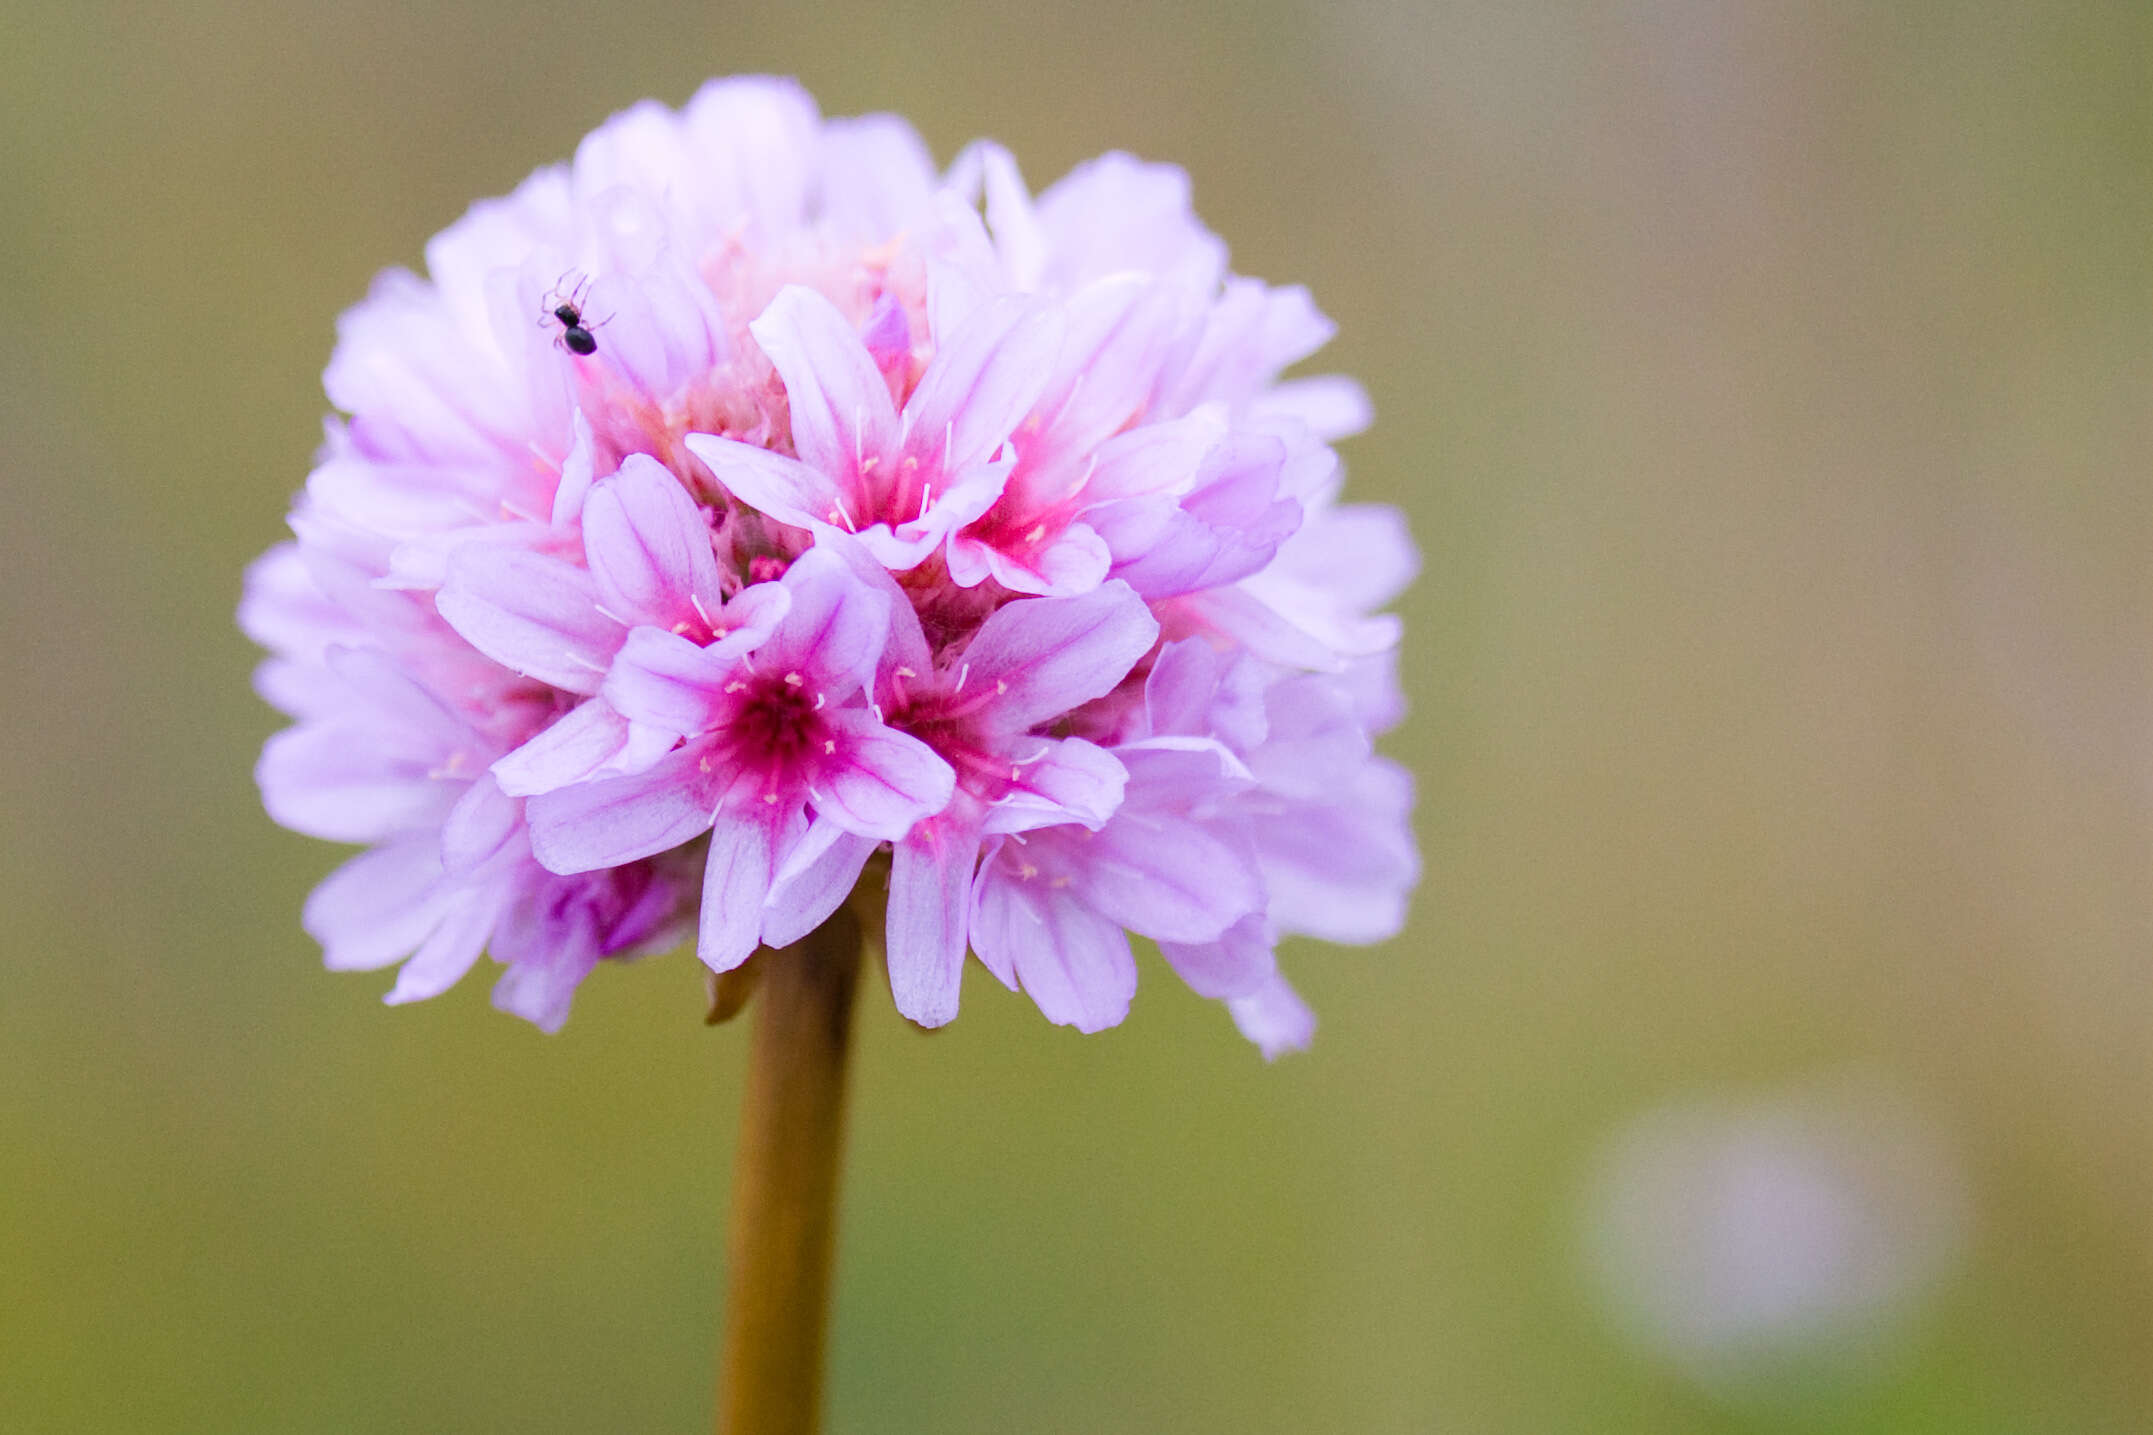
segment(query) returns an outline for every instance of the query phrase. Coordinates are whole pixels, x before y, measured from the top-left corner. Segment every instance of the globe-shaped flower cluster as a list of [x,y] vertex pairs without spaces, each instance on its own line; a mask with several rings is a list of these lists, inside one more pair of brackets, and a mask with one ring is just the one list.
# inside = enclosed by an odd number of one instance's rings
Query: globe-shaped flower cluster
[[617,116],[504,199],[484,201],[427,245],[428,279],[392,269],[343,320],[324,386],[338,410],[282,544],[252,567],[240,619],[270,652],[257,686],[296,723],[268,741],[257,774],[270,814],[301,833],[369,846],[313,892],[304,921],[339,970],[401,965],[391,1002],[440,994],[486,953],[505,966],[494,1002],[551,1031],[593,968],[694,934],[701,959],[719,973],[810,933],[856,890],[886,893],[885,955],[898,1010],[930,1027],[955,1016],[966,951],[1055,1022],[1095,1031],[1121,1021],[1135,989],[1134,932],[1270,1054],[1306,1043],[1314,1020],[1276,969],[1281,934],[1368,943],[1396,932],[1416,869],[1407,774],[1371,751],[1371,735],[1396,721],[1395,619],[1375,612],[1410,580],[1416,555],[1394,510],[1340,504],[1333,441],[1366,423],[1366,400],[1349,380],[1277,377],[1331,335],[1304,292],[1229,275],[1223,245],[1192,217],[1181,171],[1108,154],[1033,197],[1003,149],[979,143],[939,175],[914,131],[892,116],[829,121],[789,82],[713,81],[679,113],[648,103]]

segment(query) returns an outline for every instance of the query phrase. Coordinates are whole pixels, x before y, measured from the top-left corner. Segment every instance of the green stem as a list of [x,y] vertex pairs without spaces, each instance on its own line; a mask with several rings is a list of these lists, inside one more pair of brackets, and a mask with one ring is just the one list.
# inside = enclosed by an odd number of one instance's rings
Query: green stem
[[757,1010],[735,1167],[728,1245],[728,1281],[716,1427],[720,1435],[812,1435],[818,1429],[822,1362],[843,1137],[845,1090],[852,1010],[862,951],[861,925],[848,906],[791,948],[758,953]]

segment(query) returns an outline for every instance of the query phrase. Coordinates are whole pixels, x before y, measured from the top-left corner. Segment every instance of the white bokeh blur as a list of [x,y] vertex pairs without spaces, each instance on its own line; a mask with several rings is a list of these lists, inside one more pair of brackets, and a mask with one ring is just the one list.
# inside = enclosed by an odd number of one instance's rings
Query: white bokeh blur
[[1612,1317],[1637,1344],[1714,1392],[1729,1394],[1771,1384],[1775,1375],[1821,1368],[1853,1374],[1883,1357],[1966,1247],[1972,1201],[1946,1136],[1913,1101],[1880,1080],[1844,1077],[1750,1096],[1711,1095],[1674,1101],[1631,1118],[1609,1136],[1596,1159],[1586,1190],[1584,1226],[1586,1264]]

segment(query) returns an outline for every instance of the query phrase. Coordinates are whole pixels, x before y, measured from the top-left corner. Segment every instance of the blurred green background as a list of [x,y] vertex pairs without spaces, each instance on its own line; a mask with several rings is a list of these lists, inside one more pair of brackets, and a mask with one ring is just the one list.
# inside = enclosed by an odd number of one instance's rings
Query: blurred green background
[[[340,854],[268,823],[248,771],[275,718],[246,687],[254,654],[230,621],[243,564],[274,540],[316,441],[334,315],[477,197],[502,192],[636,97],[681,101],[709,73],[796,72],[832,114],[900,110],[946,159],[975,134],[1008,141],[1036,186],[1110,146],[1181,162],[1242,272],[1308,284],[1342,331],[1321,362],[1364,379],[1380,419],[1344,449],[1356,493],[1410,509],[1428,563],[1405,605],[1412,719],[1390,746],[1419,773],[1426,877],[1407,936],[1376,952],[1291,948],[1286,962],[1324,1021],[1314,1051],[1269,1067],[1154,962],[1126,1027],[1093,1039],[1052,1028],[974,969],[959,1024],[923,1039],[877,998],[864,1008],[831,1369],[833,1431],[2088,1432],[2153,1430],[2153,686],[2153,406],[2153,8],[2124,4],[1305,3],[879,5],[49,3],[0,0],[0,952],[0,1430],[17,1431],[699,1430],[707,1423],[743,1027],[703,1029],[699,971],[684,953],[598,977],[557,1039],[486,1010],[484,970],[445,1000],[386,1011],[386,977],[325,975],[297,911]],[[1917,1107],[1965,1198],[1963,1234],[1855,1361],[1791,1356],[1757,1378],[1705,1380],[1627,1327],[1581,1253],[1600,1152],[1667,1102],[1765,1100],[1850,1070]]]

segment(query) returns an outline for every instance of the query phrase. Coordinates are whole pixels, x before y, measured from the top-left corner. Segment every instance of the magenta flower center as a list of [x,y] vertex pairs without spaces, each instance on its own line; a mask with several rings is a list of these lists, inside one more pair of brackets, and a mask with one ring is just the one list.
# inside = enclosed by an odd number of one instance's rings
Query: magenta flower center
[[823,740],[818,713],[822,705],[822,694],[810,690],[801,673],[791,673],[781,677],[755,679],[728,732],[742,752],[778,768],[790,768]]

